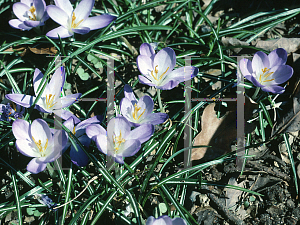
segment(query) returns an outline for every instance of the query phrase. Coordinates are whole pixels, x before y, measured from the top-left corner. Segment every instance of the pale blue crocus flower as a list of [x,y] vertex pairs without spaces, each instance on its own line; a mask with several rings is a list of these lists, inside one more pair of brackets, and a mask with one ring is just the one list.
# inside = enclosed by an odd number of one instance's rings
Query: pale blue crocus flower
[[17,119],[12,125],[12,130],[14,135],[16,139],[16,147],[19,152],[24,155],[30,157],[34,157],[27,166],[27,170],[32,173],[36,174],[42,171],[46,168],[47,163],[52,162],[59,158],[61,155],[62,150],[66,144],[68,138],[65,132],[61,130],[57,130],[54,134],[52,134],[48,125],[44,120],[40,119],[34,120],[31,125],[26,121],[21,119]]
[[[73,94],[61,97],[61,92],[64,85],[65,79],[65,72],[64,67],[61,67],[56,70],[51,79],[49,83],[47,83],[45,89],[42,94],[40,98],[35,105],[38,110],[45,113],[54,113],[60,116],[64,113],[62,109],[71,105],[81,97],[81,93]],[[26,108],[28,108],[32,105],[36,98],[37,97],[33,96],[22,94],[8,94],[4,97]],[[35,69],[33,80],[34,91],[36,96],[38,96],[39,92],[42,90],[43,84],[41,84],[42,79],[44,75],[43,75],[39,69]],[[40,83],[41,86],[39,90]],[[43,81],[46,82],[46,80]]]
[[87,136],[91,138],[96,144],[99,150],[103,153],[110,156],[114,157],[115,161],[121,164],[125,164],[124,163],[123,157],[129,157],[134,155],[138,152],[141,147],[141,144],[148,140],[153,135],[154,131],[154,126],[150,124],[145,124],[131,130],[131,126],[129,122],[123,117],[117,117],[111,119],[108,124],[107,128],[107,132],[101,125],[97,124],[90,125],[86,128],[86,132]]
[[142,75],[139,75],[139,81],[143,84],[153,86],[158,89],[165,90],[169,90],[175,87],[181,82],[189,80],[196,76],[198,72],[198,68],[191,66],[187,66],[183,67],[173,70],[176,64],[176,56],[174,50],[168,47],[161,50],[156,54],[154,49],[151,45],[147,43],[143,43],[140,48],[140,54],[137,58],[137,64],[138,68]]
[[152,216],[148,217],[146,224],[147,225],[185,225],[187,224],[186,221],[181,218],[176,218],[172,219],[168,216],[166,215],[162,215],[164,216],[161,216],[156,219]]
[[120,109],[121,113],[131,124],[131,125],[136,127],[141,125],[144,124],[150,124],[155,125],[160,124],[164,122],[168,119],[168,115],[165,113],[153,113],[154,103],[151,97],[149,96],[144,96],[137,100],[130,86],[126,84],[124,88],[124,92],[125,98],[122,99],[120,103]]
[[74,10],[69,0],[55,0],[55,6],[51,5],[47,6],[47,12],[52,19],[56,22],[62,26],[49,31],[46,35],[51,38],[55,39],[62,38],[66,38],[71,36],[75,33],[84,34],[88,33],[89,31],[99,29],[108,26],[117,17],[109,15],[104,15],[89,17],[95,2],[95,0],[82,0]]
[[13,19],[9,21],[10,26],[17,29],[25,30],[29,30],[35,27],[41,26],[45,24],[44,23],[49,17],[46,11],[46,5],[44,0],[21,0],[21,2],[18,2],[13,5],[13,11],[14,13],[18,19]]
[[[255,86],[260,88],[266,92],[270,92],[276,94],[281,94],[285,91],[284,87],[278,86],[290,79],[293,73],[293,69],[291,66],[285,65],[287,60],[287,53],[283,48],[279,48],[274,50],[268,55],[260,51],[256,52],[253,58],[252,62],[248,59],[245,58],[239,61],[239,68],[243,76],[248,80],[252,82]],[[241,79],[238,76],[238,83]]]

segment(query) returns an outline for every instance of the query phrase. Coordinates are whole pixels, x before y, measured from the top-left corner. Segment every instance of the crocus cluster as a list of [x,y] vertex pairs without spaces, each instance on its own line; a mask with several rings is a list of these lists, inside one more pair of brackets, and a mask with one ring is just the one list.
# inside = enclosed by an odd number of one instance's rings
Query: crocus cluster
[[19,19],[13,19],[9,21],[10,26],[17,29],[25,30],[29,30],[35,27],[43,26],[45,22],[49,17],[46,11],[46,5],[44,0],[21,0],[21,2],[18,2],[13,5],[13,11],[16,16]]
[[[285,82],[290,79],[293,73],[293,69],[291,66],[285,65],[287,60],[287,53],[284,49],[280,48],[274,50],[268,55],[260,51],[256,52],[253,58],[252,62],[248,59],[245,58],[239,61],[239,68],[242,74],[245,78],[253,83],[256,87],[260,87],[263,91],[272,93],[277,94],[282,94],[285,90],[284,88],[278,85]],[[240,80],[240,78],[237,79]]]
[[185,225],[187,224],[186,221],[181,218],[176,218],[172,219],[168,216],[164,215],[165,216],[161,216],[156,219],[152,216],[148,217],[146,224],[147,225]]
[[139,81],[143,84],[149,85],[162,90],[169,90],[175,87],[181,82],[189,80],[196,76],[198,73],[198,68],[191,66],[187,66],[183,67],[173,70],[176,64],[176,56],[174,50],[168,47],[161,50],[156,54],[154,49],[149,43],[143,43],[140,48],[140,54],[137,58],[137,64],[138,68],[142,75],[139,75]]
[[98,16],[90,17],[89,16],[96,0],[82,0],[74,10],[70,0],[55,0],[55,5],[48,5],[47,8],[44,0],[21,0],[21,2],[16,3],[13,5],[13,9],[14,13],[18,19],[13,19],[8,22],[14,28],[24,30],[29,30],[36,27],[42,26],[49,17],[56,22],[62,26],[49,31],[46,35],[51,38],[55,39],[62,38],[66,38],[71,36],[75,33],[84,34],[88,33],[89,31],[99,29],[108,26],[117,17],[106,14]]

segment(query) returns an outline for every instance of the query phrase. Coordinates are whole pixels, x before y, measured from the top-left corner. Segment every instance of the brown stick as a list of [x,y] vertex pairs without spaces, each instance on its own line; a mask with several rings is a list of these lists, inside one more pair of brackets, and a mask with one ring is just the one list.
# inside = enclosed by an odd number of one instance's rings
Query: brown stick
[[245,225],[245,223],[241,220],[231,211],[214,195],[206,185],[202,185],[201,188],[202,189],[204,189],[208,191],[207,195],[210,200],[216,204],[217,208],[216,210],[226,219],[227,219],[230,224],[241,225]]

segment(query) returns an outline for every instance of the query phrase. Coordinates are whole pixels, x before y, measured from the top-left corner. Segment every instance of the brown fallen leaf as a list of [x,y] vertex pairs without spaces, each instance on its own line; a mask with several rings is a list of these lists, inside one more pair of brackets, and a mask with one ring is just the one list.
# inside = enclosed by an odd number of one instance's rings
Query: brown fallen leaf
[[[224,190],[226,193],[226,204],[227,208],[230,208],[234,206],[238,203],[240,198],[243,193],[243,191],[231,188],[224,188]],[[241,181],[243,182],[239,183],[239,185],[234,177],[231,177],[228,182],[229,185],[233,185],[238,187],[245,188],[245,181]]]
[[[211,76],[215,76],[217,77],[222,75],[222,73],[221,69],[210,69],[208,70],[204,73],[211,75]],[[219,81],[215,82],[212,86],[212,90],[216,90],[220,89],[222,84],[221,81]],[[208,78],[203,77],[204,81],[206,82],[210,82],[211,80],[212,79]]]
[[[201,160],[199,159],[210,160],[215,159],[215,158],[231,151],[231,145],[232,141],[236,140],[237,135],[236,128],[236,102],[227,102],[228,110],[222,118],[218,118],[214,109],[216,103],[209,104],[204,110],[201,119],[201,132],[195,137],[193,146],[212,146],[208,147],[194,148],[192,149],[191,160]],[[245,113],[244,117],[246,121],[250,119],[252,118],[252,113],[255,108],[258,108],[257,104],[251,103],[249,99],[245,97]],[[245,133],[249,133],[254,130],[255,126],[253,122],[250,124],[246,122],[245,125]]]
[[[224,46],[249,46],[249,43],[241,41],[240,40],[236,38],[226,37],[222,37],[221,42],[222,42]],[[235,53],[239,53],[242,49],[243,48],[234,48],[233,50]]]
[[36,54],[40,54],[55,55],[57,53],[57,49],[53,46],[52,47],[40,48],[32,48],[28,46],[21,46],[23,47],[19,47],[15,48],[11,47],[5,50],[5,52],[9,51],[10,52],[15,52],[21,56],[22,58],[26,53],[28,48],[31,52],[32,52]]
[[258,41],[255,47],[265,49],[263,50],[272,51],[278,48],[283,48],[289,53],[297,51],[300,47],[300,38],[281,38],[277,39],[264,41],[262,40]]
[[53,46],[52,47],[40,48],[34,48],[28,47],[30,51],[36,54],[46,54],[55,55],[57,53],[57,49]]
[[233,140],[236,139],[237,134],[236,133],[236,110],[229,111],[222,117],[218,119],[214,108],[216,103],[212,103],[207,106],[204,110],[201,119],[201,131],[195,138],[194,142],[194,146],[202,145],[207,146],[211,146],[213,147],[194,148],[192,149],[191,160],[198,160],[204,158],[208,160],[211,160],[230,151],[230,145]]

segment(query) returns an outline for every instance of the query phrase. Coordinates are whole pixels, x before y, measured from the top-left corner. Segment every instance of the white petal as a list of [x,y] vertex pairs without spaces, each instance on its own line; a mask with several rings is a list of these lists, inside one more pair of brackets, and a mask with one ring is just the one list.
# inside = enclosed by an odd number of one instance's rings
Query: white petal
[[68,14],[66,15],[71,15],[73,11],[73,8],[69,0],[53,0],[55,1],[55,5],[62,9],[63,10]]
[[66,28],[68,28],[68,23],[69,17],[72,15],[68,15],[65,11],[58,7],[53,5],[48,5],[47,8],[47,12],[50,17],[57,23],[65,27]]
[[24,155],[30,157],[39,157],[41,156],[39,152],[35,149],[35,144],[29,141],[23,139],[19,139],[17,140],[16,141],[16,146],[19,152]]
[[[40,119],[37,119],[33,121],[31,126],[30,129],[31,136],[33,141],[35,141],[36,144],[40,142],[40,146],[43,148],[49,144],[52,140],[52,135],[50,129],[48,125],[44,120]],[[38,148],[38,147],[39,146],[35,147]]]

